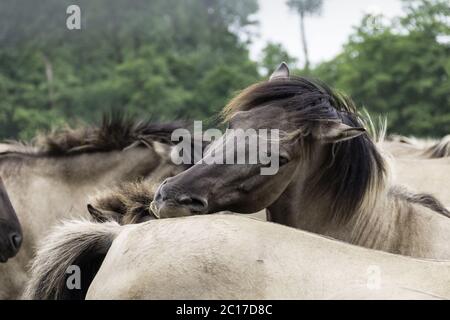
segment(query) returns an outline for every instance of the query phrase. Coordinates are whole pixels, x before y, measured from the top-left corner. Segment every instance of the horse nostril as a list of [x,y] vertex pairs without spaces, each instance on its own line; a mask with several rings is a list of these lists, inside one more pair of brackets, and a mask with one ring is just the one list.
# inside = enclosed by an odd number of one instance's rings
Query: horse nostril
[[192,204],[193,200],[189,196],[183,195],[178,198],[178,203],[182,204],[183,205],[187,205]]
[[10,235],[10,241],[13,249],[17,251],[20,247],[22,243],[22,237],[21,235],[17,233],[14,233]]
[[197,211],[202,212],[207,209],[207,203],[206,199],[202,198],[193,198],[191,199],[192,201],[191,206],[195,206],[193,207],[200,209]]

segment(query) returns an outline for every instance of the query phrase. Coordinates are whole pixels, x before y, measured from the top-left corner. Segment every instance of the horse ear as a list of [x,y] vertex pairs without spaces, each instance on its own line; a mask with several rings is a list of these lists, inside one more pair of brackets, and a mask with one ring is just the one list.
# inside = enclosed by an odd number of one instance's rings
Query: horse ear
[[276,79],[289,78],[290,74],[290,71],[288,65],[284,62],[282,62],[272,74],[270,77],[269,81],[272,81]]
[[89,205],[88,203],[87,208],[91,216],[94,220],[94,221],[102,223],[110,221],[114,221],[119,222],[121,221],[121,216],[119,213],[111,211],[107,211],[107,210],[102,211],[96,208],[90,204]]
[[352,127],[342,123],[338,122],[327,122],[325,123],[319,123],[312,131],[313,137],[320,141],[324,143],[336,143],[345,141],[353,139],[365,133],[366,129],[359,127]]

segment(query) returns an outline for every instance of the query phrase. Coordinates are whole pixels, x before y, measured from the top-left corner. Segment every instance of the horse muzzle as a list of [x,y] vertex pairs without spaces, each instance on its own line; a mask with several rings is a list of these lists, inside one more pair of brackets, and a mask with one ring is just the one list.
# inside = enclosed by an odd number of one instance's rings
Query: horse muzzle
[[204,197],[189,194],[189,193],[180,191],[179,189],[171,188],[170,184],[163,183],[156,192],[154,200],[150,206],[150,209],[157,218],[171,218],[196,215],[206,214],[208,210],[208,202]]

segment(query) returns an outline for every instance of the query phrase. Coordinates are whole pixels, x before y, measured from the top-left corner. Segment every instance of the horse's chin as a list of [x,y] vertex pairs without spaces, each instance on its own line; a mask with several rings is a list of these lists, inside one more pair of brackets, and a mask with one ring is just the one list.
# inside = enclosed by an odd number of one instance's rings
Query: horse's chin
[[8,260],[8,258],[1,255],[0,256],[0,263],[6,263]]
[[170,204],[164,203],[157,203],[153,201],[150,206],[150,208],[153,214],[159,219],[174,218],[190,216],[195,215],[201,213],[192,212],[189,208],[182,206],[178,206]]

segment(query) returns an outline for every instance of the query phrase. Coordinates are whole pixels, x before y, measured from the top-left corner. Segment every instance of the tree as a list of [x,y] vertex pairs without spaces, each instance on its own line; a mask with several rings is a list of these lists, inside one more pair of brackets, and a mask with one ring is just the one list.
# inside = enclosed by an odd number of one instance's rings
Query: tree
[[285,62],[289,65],[292,70],[295,66],[297,59],[289,54],[281,44],[269,42],[263,50],[261,58],[261,66],[264,70],[266,77],[270,75],[274,70],[281,62]]
[[305,24],[305,20],[306,16],[310,15],[320,14],[323,6],[323,0],[288,0],[287,4],[290,8],[298,13],[300,20],[300,24],[301,40],[304,53],[305,62],[304,67],[304,71],[308,72],[310,68],[310,64],[308,46],[306,35]]
[[440,137],[450,133],[450,47],[447,43],[439,41],[439,36],[450,33],[450,9],[446,0],[416,0],[407,2],[411,5],[414,1],[414,6],[407,6],[405,16],[385,22],[377,16],[366,16],[344,47],[344,51],[334,59],[319,66],[314,71],[314,75],[351,94],[358,104],[366,106],[371,113],[386,115],[388,119],[388,128],[394,132],[407,135],[430,136]]
[[259,79],[258,66],[249,59],[248,44],[242,37],[254,23],[254,13],[258,10],[257,0],[132,0],[80,0],[75,2],[81,7],[82,31],[71,31],[66,28],[66,8],[74,1],[66,0],[45,0],[37,6],[34,0],[1,0],[0,5],[0,133],[0,138],[31,138],[39,130],[46,130],[64,123],[91,122],[110,109],[121,109],[140,118],[150,117],[154,120],[173,120],[179,118],[193,118],[200,119],[218,113],[233,93]]

